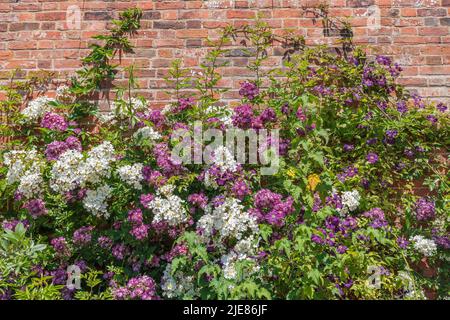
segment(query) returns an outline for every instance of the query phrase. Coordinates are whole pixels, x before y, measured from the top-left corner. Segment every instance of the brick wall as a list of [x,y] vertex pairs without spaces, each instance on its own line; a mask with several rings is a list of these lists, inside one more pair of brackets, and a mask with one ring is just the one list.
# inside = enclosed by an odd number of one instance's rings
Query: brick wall
[[[137,65],[141,93],[154,103],[163,104],[166,99],[163,77],[171,61],[175,58],[182,58],[186,67],[197,66],[206,49],[205,37],[217,37],[219,28],[228,24],[239,25],[250,23],[258,12],[278,32],[291,27],[307,38],[307,44],[332,43],[337,39],[324,37],[321,24],[302,14],[301,6],[316,4],[320,1],[290,0],[265,0],[145,1],[125,1],[5,0],[0,0],[0,82],[5,80],[12,69],[23,68],[22,76],[39,69],[56,70],[58,78],[63,79],[80,65],[79,58],[85,56],[90,37],[107,29],[111,18],[117,17],[119,11],[135,5],[143,9],[142,29],[133,41],[136,46],[136,55],[124,57],[122,65],[133,63]],[[367,45],[370,51],[393,56],[404,68],[402,83],[424,96],[449,102],[450,58],[449,34],[450,22],[450,0],[327,0],[331,8],[330,17],[349,17],[353,27],[355,43]],[[250,72],[244,68],[248,60],[240,49],[232,52],[231,65],[222,70],[224,77],[220,84],[225,87],[236,87]],[[279,64],[282,50],[273,47],[274,56],[266,62],[268,66]],[[225,94],[223,98],[228,100],[236,97],[236,90]],[[380,19],[376,20],[378,8]]]

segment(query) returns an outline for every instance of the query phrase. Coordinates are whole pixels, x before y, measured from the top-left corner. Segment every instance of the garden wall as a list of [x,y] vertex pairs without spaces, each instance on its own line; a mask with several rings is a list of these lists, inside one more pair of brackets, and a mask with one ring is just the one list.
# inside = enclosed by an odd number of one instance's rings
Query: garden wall
[[[119,11],[134,6],[144,9],[141,31],[133,40],[136,46],[135,55],[126,57],[121,61],[125,65],[132,63],[137,64],[141,93],[155,103],[163,104],[168,98],[164,92],[164,75],[173,58],[182,58],[186,67],[197,67],[207,47],[205,39],[217,37],[220,28],[229,24],[236,26],[251,23],[257,13],[280,33],[289,28],[306,37],[308,45],[336,42],[336,38],[324,36],[322,24],[306,14],[301,7],[317,5],[319,1],[273,0],[143,1],[78,1],[0,0],[0,81],[5,82],[12,69],[22,68],[21,78],[39,69],[57,71],[57,78],[64,79],[66,74],[72,74],[80,65],[80,58],[86,55],[90,37],[107,29],[111,19],[117,17]],[[369,45],[372,52],[393,56],[404,68],[402,83],[427,97],[449,101],[450,59],[449,33],[450,23],[450,0],[328,0],[330,17],[342,18],[348,16],[353,29],[355,43]],[[238,48],[231,52],[231,64],[222,70],[224,75],[221,85],[225,87],[236,87],[250,72],[245,68],[248,60],[243,51]],[[279,64],[284,49],[273,47],[275,56],[266,62],[273,65]],[[222,97],[229,101],[237,96],[237,91],[230,91]]]

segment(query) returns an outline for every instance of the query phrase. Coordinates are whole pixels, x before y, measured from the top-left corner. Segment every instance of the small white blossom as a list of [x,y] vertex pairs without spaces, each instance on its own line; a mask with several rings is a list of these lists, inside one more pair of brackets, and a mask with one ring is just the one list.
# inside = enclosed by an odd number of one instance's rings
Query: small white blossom
[[141,190],[142,188],[141,182],[144,178],[142,174],[143,165],[140,163],[136,163],[132,165],[126,165],[121,167],[117,169],[117,171],[120,177],[120,179],[129,185],[133,186],[136,190]]
[[94,190],[87,190],[86,195],[83,200],[83,204],[84,208],[93,214],[98,217],[103,217],[108,218],[110,214],[107,210],[107,200],[110,198],[112,189],[108,185],[104,185]]
[[32,167],[28,170],[25,173],[20,179],[20,182],[17,190],[21,195],[27,199],[31,199],[40,194],[42,190],[43,180],[40,170],[39,166],[35,167]]
[[243,238],[245,234],[249,233],[251,234],[258,233],[258,225],[255,217],[251,216],[248,212],[245,212],[243,207],[238,199],[231,198],[227,198],[222,205],[212,209],[210,205],[205,210],[206,214],[202,216],[198,222],[197,227],[203,231],[203,236],[210,237],[215,229],[217,231],[221,239],[231,237],[239,240]]
[[437,246],[435,242],[431,239],[427,239],[420,235],[417,235],[411,238],[410,239],[410,240],[413,244],[414,249],[422,254],[427,257],[430,257],[436,254],[437,250]]
[[152,210],[154,214],[153,223],[164,222],[168,223],[171,226],[177,226],[188,221],[189,217],[188,213],[185,207],[185,201],[176,195],[172,194],[174,187],[171,185],[167,185],[158,189],[157,195],[153,201],[149,203],[148,207]]
[[350,212],[354,211],[358,208],[360,201],[360,195],[358,191],[356,190],[352,190],[354,191],[349,191],[343,192],[341,197],[342,205],[342,209],[338,210],[343,214],[346,214]]
[[55,101],[55,99],[46,97],[47,96],[41,96],[29,102],[26,108],[21,111],[21,114],[25,116],[26,120],[30,122],[36,121],[40,118],[46,113],[52,111],[53,107],[48,103]]

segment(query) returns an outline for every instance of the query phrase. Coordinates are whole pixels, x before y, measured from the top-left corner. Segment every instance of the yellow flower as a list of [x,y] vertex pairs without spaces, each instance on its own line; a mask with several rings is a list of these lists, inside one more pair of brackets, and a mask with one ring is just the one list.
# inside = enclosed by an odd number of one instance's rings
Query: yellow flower
[[294,169],[293,168],[289,168],[286,172],[286,173],[290,178],[294,178],[296,177],[296,173]]
[[314,191],[319,183],[321,182],[319,175],[316,174],[312,174],[308,176],[308,186],[311,191]]

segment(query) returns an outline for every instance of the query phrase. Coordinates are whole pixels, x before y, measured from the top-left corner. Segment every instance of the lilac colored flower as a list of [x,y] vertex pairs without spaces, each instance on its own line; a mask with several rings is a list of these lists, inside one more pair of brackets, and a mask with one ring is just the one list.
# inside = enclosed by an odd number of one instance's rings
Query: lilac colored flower
[[206,207],[208,203],[208,197],[203,193],[196,193],[188,196],[188,201],[192,204],[198,207],[203,209],[206,208]]
[[106,236],[100,236],[97,241],[99,246],[104,249],[111,249],[113,243],[112,239]]
[[66,146],[67,144],[68,149],[73,150],[82,151],[82,146],[80,140],[76,137],[72,136],[69,136],[65,141]]
[[425,221],[432,220],[435,216],[436,215],[434,202],[430,201],[429,201],[425,198],[420,198],[415,204],[415,209],[416,217],[418,221]]
[[290,108],[288,103],[285,103],[281,108],[281,112],[286,115],[290,113]]
[[119,300],[129,299],[152,300],[158,300],[159,298],[156,293],[156,284],[154,280],[150,277],[146,275],[133,278],[129,280],[126,287],[121,287],[113,289],[112,292],[114,299]]
[[142,170],[142,173],[144,178],[148,183],[154,187],[159,187],[165,184],[167,180],[163,175],[163,174],[156,170],[152,170],[150,166],[144,166]]
[[439,103],[436,107],[438,111],[442,112],[442,113],[446,112],[448,108],[447,107],[447,106],[442,103]]
[[389,129],[391,130],[387,130],[385,134],[385,139],[386,143],[390,144],[394,144],[395,143],[395,139],[398,135],[398,131],[394,129]]
[[437,123],[438,121],[438,119],[433,115],[431,114],[426,116],[427,120],[433,124]]
[[406,249],[409,244],[409,242],[406,238],[402,237],[398,237],[396,241],[397,244],[400,248],[405,249]]
[[58,160],[59,156],[68,150],[68,147],[66,143],[61,141],[54,141],[49,144],[48,144],[46,148],[45,153],[46,158],[50,161],[54,160]]
[[15,220],[6,220],[2,222],[2,228],[6,230],[9,230],[14,231],[16,228],[18,224],[22,224],[26,230],[29,226],[29,222],[26,220],[19,220],[13,219]]
[[257,208],[261,210],[271,210],[275,204],[281,202],[282,196],[267,189],[262,189],[257,192],[257,193],[254,198],[254,202]]
[[125,255],[126,255],[128,251],[126,246],[123,244],[116,244],[112,249],[112,254],[115,258],[119,260],[123,260]]
[[316,243],[319,244],[324,244],[324,240],[318,235],[317,234],[313,234],[311,237],[311,240]]
[[372,164],[376,163],[379,159],[378,155],[375,153],[369,153],[366,158],[369,163]]
[[298,119],[303,122],[307,120],[306,116],[303,111],[302,107],[299,107],[296,113],[296,115],[297,119]]
[[275,210],[273,210],[266,214],[265,218],[268,223],[277,226],[281,226],[283,222],[284,216],[282,212]]
[[50,242],[55,251],[60,255],[70,255],[70,254],[66,240],[64,237],[59,237],[52,239],[51,242]]
[[75,231],[73,235],[73,243],[77,245],[84,245],[90,242],[92,238],[92,230],[95,228],[91,226],[83,226]]
[[440,247],[447,250],[450,248],[450,237],[448,236],[437,236],[437,235],[432,237],[433,241]]
[[277,120],[275,112],[272,108],[266,108],[262,113],[260,117],[263,123],[269,122],[273,122]]
[[319,193],[315,192],[314,195],[313,205],[312,210],[313,212],[317,212],[321,210],[323,206],[322,205],[322,201],[320,197]]
[[141,209],[137,208],[135,209],[133,209],[128,212],[128,221],[133,224],[137,224],[139,225],[143,223],[143,214]]
[[32,217],[36,219],[38,217],[46,214],[47,212],[44,201],[40,199],[33,199],[24,204],[23,207],[28,210]]
[[404,151],[404,155],[409,158],[413,158],[414,156],[414,151],[410,149],[405,149]]
[[343,149],[346,153],[347,152],[354,150],[354,145],[350,144],[344,144]]
[[242,129],[246,129],[251,127],[252,121],[254,114],[251,105],[247,104],[243,104],[234,108],[234,113],[232,116],[233,125],[237,127]]
[[[153,149],[153,153],[156,159],[157,165],[162,170],[165,175],[170,176],[180,173],[183,169],[182,163],[172,158],[171,153],[169,149],[168,144],[163,142],[155,145]],[[144,172],[144,178],[149,179],[153,177],[147,177]],[[143,171],[146,170],[144,166]]]
[[147,209],[149,208],[149,204],[154,200],[155,196],[152,194],[142,194],[140,197],[140,202],[143,207]]
[[377,143],[378,139],[376,138],[370,138],[372,139],[368,139],[366,142],[367,145],[373,145]]
[[377,107],[383,111],[385,111],[387,108],[388,107],[386,102],[384,101],[379,101],[381,102],[377,102]]
[[397,104],[397,111],[403,114],[404,112],[405,114],[408,110],[408,109],[407,105],[405,101],[399,101]]
[[195,104],[195,102],[194,98],[190,97],[188,98],[181,98],[178,100],[178,104],[176,108],[175,107],[174,112],[180,112],[190,108]]
[[379,55],[376,57],[376,61],[380,64],[386,66],[390,66],[392,62],[390,58],[386,56]]
[[338,250],[336,251],[340,254],[345,254],[343,253],[347,252],[348,248],[347,247],[343,245],[339,245],[336,250]]
[[49,112],[44,115],[44,116],[41,121],[41,126],[49,129],[63,132],[63,131],[67,130],[69,124],[65,121],[64,117],[58,114]]
[[252,100],[259,94],[259,90],[256,84],[246,81],[242,83],[241,82],[241,87],[239,91],[239,94],[244,97],[250,100]]
[[138,240],[142,240],[146,238],[147,238],[148,234],[149,226],[144,224],[139,225],[133,226],[132,231],[131,229],[130,234],[136,238]]

